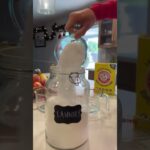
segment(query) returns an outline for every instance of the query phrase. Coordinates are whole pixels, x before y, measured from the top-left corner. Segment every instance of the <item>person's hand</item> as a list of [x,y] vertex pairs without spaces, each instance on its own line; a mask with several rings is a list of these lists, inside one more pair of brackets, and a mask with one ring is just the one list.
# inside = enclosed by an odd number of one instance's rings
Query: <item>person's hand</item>
[[[78,39],[79,38],[84,35],[89,28],[96,22],[96,18],[94,12],[89,8],[85,8],[87,9],[82,9],[84,10],[77,11],[70,13],[68,20],[65,27],[66,31],[67,31],[74,34],[74,37]],[[78,29],[73,28],[78,24],[82,27]]]

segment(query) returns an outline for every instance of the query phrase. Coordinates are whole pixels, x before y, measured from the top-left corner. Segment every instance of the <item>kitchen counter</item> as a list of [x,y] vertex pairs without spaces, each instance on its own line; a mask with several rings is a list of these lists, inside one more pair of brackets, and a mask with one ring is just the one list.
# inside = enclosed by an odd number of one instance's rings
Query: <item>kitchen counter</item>
[[[110,108],[109,112],[105,118],[103,119],[94,119],[91,117],[89,117],[89,137],[88,142],[81,147],[76,150],[116,150],[117,148],[117,106],[117,101],[116,96],[112,96],[114,97],[110,97]],[[33,150],[55,150],[52,148],[46,143],[45,138],[45,119],[44,115],[46,115],[38,110],[34,110],[33,113]]]

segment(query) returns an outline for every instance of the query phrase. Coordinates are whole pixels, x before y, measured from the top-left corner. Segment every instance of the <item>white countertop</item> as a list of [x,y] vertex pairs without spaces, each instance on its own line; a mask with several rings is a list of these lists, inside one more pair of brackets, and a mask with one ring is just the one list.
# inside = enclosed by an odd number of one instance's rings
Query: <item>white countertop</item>
[[[117,148],[117,108],[117,101],[116,96],[110,98],[110,112],[106,118],[105,116],[105,119],[94,120],[90,118],[89,119],[89,138],[88,142],[81,147],[76,150],[116,150]],[[37,110],[34,110],[33,113],[33,150],[55,150],[46,144],[45,137],[45,120],[44,113],[41,112]]]

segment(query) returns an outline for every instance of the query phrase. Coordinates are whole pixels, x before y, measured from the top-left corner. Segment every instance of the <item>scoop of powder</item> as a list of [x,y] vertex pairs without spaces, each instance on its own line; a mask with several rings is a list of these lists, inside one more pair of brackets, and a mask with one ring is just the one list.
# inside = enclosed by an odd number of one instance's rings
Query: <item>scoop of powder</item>
[[62,71],[66,73],[70,72],[74,72],[79,70],[85,58],[85,54],[84,45],[83,47],[82,43],[77,42],[73,42],[69,44],[64,48],[64,49],[59,59],[58,66],[60,71]]

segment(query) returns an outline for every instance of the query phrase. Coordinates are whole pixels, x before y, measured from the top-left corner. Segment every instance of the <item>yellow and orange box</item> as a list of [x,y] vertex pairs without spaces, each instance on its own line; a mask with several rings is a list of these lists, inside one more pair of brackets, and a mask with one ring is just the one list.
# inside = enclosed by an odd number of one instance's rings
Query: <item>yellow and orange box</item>
[[116,81],[117,65],[116,63],[97,63],[95,64],[94,79],[94,90],[96,94],[101,93],[105,93],[112,96],[115,95],[115,89]]
[[136,128],[144,130],[150,131],[150,36],[141,36],[139,37],[138,46],[138,51],[137,68],[136,86],[136,93],[137,97],[136,106],[136,119],[137,123],[136,124]]

